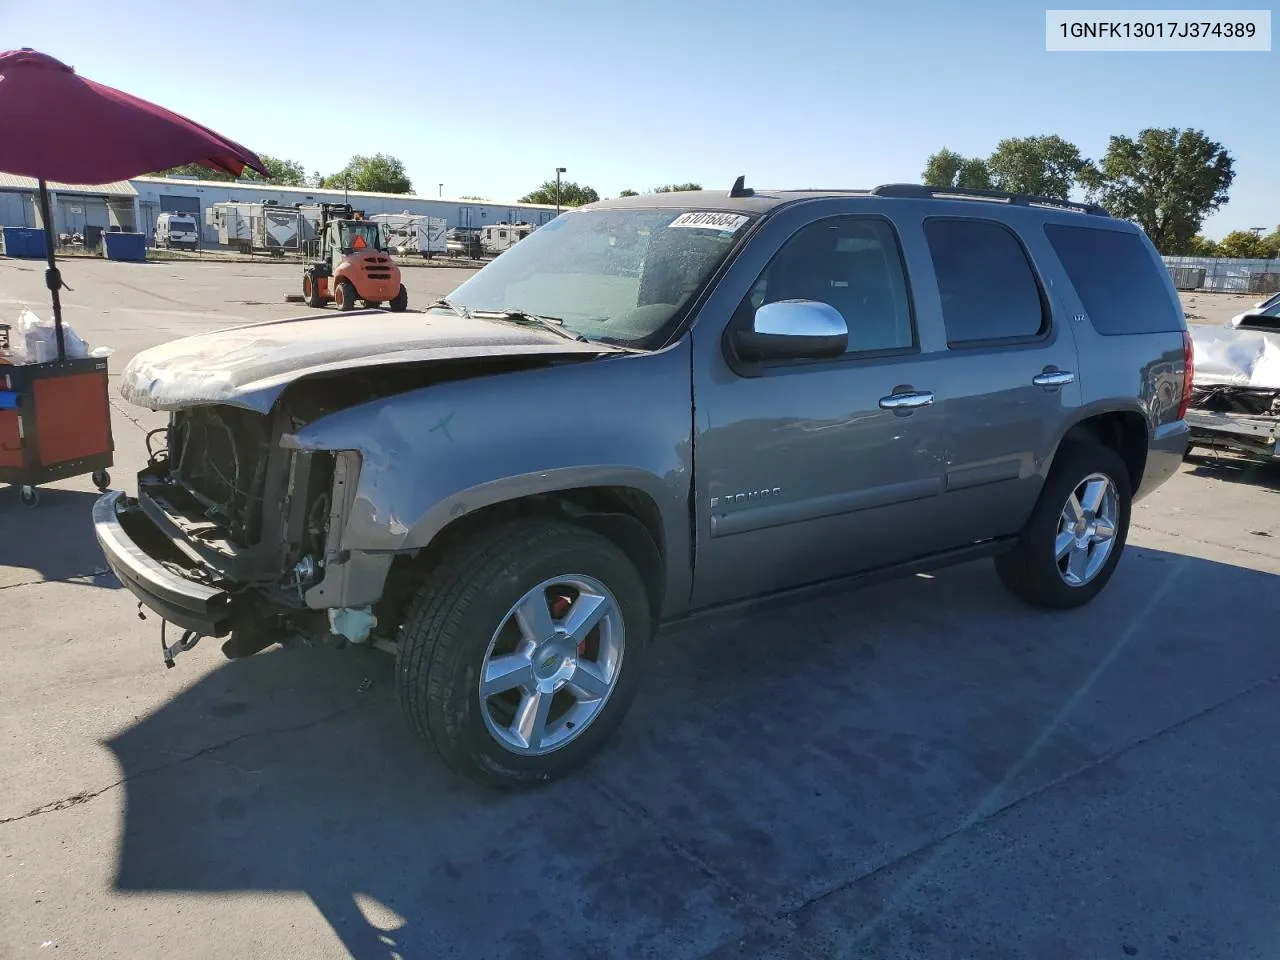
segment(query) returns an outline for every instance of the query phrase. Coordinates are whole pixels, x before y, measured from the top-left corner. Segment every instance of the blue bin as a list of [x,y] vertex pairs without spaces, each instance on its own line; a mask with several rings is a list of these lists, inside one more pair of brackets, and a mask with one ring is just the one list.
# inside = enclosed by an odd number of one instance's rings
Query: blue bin
[[15,227],[4,227],[2,231],[5,255],[9,257],[43,259],[47,258],[47,246],[44,231],[39,228]]
[[12,391],[0,391],[0,410],[4,410],[17,409],[18,405],[18,397],[16,392]]
[[104,243],[106,259],[118,261],[142,261],[146,260],[145,235],[141,233],[106,232],[102,235]]

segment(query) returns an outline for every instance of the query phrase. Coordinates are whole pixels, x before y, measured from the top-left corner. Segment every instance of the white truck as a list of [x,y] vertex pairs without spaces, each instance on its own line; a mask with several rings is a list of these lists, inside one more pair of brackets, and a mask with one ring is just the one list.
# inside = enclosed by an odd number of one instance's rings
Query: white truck
[[502,222],[484,226],[481,231],[481,249],[485,255],[495,256],[508,249],[520,240],[526,237],[535,229],[535,225],[525,222],[508,223]]
[[210,205],[206,210],[206,223],[216,231],[218,245],[234,249],[247,254],[262,252],[277,256],[301,252],[305,242],[314,238],[314,226],[299,208],[270,204],[242,202],[223,202]]
[[425,258],[446,253],[448,228],[446,220],[419,215],[405,214],[375,214],[369,220],[386,224],[389,248],[393,253],[404,255],[417,253]]
[[167,249],[174,248],[196,250],[200,242],[200,226],[195,215],[165,212],[159,215],[156,221],[154,242],[157,247]]

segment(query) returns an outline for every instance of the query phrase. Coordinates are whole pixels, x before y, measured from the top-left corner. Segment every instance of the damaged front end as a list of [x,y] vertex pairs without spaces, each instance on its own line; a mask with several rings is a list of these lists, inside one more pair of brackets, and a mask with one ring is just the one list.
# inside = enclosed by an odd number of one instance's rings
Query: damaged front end
[[270,321],[180,339],[137,354],[121,373],[120,393],[129,403],[169,414],[169,424],[149,437],[147,466],[138,476],[138,496],[109,493],[94,506],[95,531],[111,568],[144,606],[184,632],[174,648],[178,653],[203,636],[232,636],[232,645],[246,653],[295,636],[387,645],[391,639],[371,633],[395,557],[396,534],[389,531],[385,548],[343,549],[361,472],[375,469],[362,461],[360,429],[328,443],[320,422],[340,412],[440,384],[592,359],[621,350],[593,342],[579,342],[543,329],[484,321],[441,310],[414,315],[368,311]]
[[1243,325],[1193,328],[1195,374],[1192,398],[1186,415],[1191,445],[1230,451],[1259,459],[1272,460],[1280,458],[1277,440],[1280,435],[1280,330],[1254,328]]
[[230,405],[208,404],[172,412],[169,426],[149,436],[149,464],[138,474],[138,495],[133,499],[116,492],[100,500],[93,515],[98,536],[111,567],[140,602],[185,633],[175,647],[166,646],[166,663],[202,636],[219,637],[241,631],[276,641],[330,631],[356,643],[368,640],[375,623],[371,607],[379,598],[392,557],[341,551],[340,536],[360,469],[360,455],[353,451],[312,451],[292,448],[290,434],[306,422],[283,405],[266,414]]

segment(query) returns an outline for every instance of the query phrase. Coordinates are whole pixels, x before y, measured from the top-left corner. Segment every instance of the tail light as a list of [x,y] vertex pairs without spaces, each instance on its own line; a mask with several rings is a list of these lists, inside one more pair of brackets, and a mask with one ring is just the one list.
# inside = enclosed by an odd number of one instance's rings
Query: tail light
[[1182,396],[1178,413],[1178,420],[1184,419],[1192,397],[1192,389],[1194,370],[1194,357],[1193,342],[1189,332],[1184,331],[1184,372]]

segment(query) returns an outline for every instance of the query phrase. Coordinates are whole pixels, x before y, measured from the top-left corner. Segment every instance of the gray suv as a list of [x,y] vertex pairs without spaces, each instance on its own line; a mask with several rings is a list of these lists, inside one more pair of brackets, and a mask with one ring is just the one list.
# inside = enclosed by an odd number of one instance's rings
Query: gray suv
[[357,312],[256,324],[174,342],[137,355],[121,376],[124,397],[170,415],[133,496],[109,492],[94,507],[96,533],[112,569],[141,602],[174,628],[166,662],[204,637],[227,637],[223,652],[237,657],[301,638],[394,651],[400,700],[411,724],[456,768],[495,786],[539,783],[568,771],[599,748],[630,706],[658,623],[823,582],[929,569],[989,555],[1006,587],[1036,606],[1067,609],[1089,601],[1110,579],[1124,547],[1132,503],[1177,471],[1187,443],[1190,338],[1170,277],[1143,232],[1095,207],[1037,197],[892,184],[869,190],[751,191],[739,180],[731,190],[640,196],[594,203],[554,219],[422,313]]

